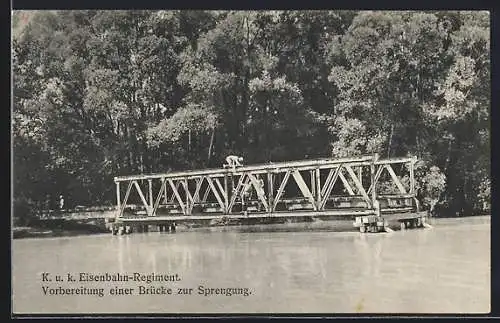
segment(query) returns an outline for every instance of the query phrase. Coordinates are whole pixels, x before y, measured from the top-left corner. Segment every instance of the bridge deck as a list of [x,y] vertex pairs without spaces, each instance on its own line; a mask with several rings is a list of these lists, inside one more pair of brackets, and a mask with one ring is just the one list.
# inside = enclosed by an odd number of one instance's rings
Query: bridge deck
[[[314,217],[351,217],[373,215],[376,213],[372,210],[362,209],[353,209],[351,210],[339,210],[317,211],[279,212],[269,213],[257,212],[233,214],[226,215],[222,214],[198,214],[187,216],[180,214],[180,215],[134,216],[127,216],[121,217],[118,221],[126,224],[133,223],[139,223],[144,224],[166,222],[173,221],[178,222],[196,220],[206,220],[221,219],[225,218],[230,219],[251,219],[274,218]],[[422,212],[412,212],[413,208],[407,207],[409,208],[389,209],[382,209],[381,215],[388,220],[401,219],[409,219],[422,216]]]
[[230,219],[248,219],[255,218],[298,217],[310,217],[333,216],[360,216],[373,214],[373,211],[369,210],[354,210],[352,211],[333,211],[311,212],[278,212],[270,213],[254,212],[246,214],[242,213],[238,214],[231,214],[227,215],[221,214],[192,215],[188,216],[182,215],[160,215],[151,217],[145,216],[140,216],[122,217],[118,220],[124,223],[149,222],[177,221],[190,220],[207,220],[227,218]]

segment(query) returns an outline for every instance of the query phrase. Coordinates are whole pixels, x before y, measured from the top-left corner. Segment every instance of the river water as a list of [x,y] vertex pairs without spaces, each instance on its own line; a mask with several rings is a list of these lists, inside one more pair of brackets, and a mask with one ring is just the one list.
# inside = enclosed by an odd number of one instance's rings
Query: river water
[[[225,229],[196,229],[174,233],[136,233],[125,236],[100,235],[35,239],[15,239],[12,246],[12,296],[14,313],[489,313],[490,306],[490,217],[470,217],[472,218],[431,219],[432,229],[418,229],[375,234],[361,234],[357,232],[337,232],[280,225]],[[130,275],[130,281],[80,282],[80,273]],[[134,281],[134,277],[153,273],[173,276],[177,274],[178,281],[157,282]],[[152,287],[159,292],[171,290],[172,294],[138,294]],[[61,289],[72,294],[78,290],[85,295],[50,295]],[[89,294],[93,288],[102,288],[103,296]],[[130,295],[110,295],[109,289],[124,293],[127,288]],[[188,294],[179,295],[179,288],[185,289]],[[61,275],[62,282],[56,281],[56,275]],[[75,280],[68,282],[68,273]]]

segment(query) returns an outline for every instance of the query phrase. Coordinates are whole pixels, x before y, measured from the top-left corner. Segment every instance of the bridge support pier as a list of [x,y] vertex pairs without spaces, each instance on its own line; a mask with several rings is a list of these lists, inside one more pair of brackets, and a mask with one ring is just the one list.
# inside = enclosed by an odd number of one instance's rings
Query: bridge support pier
[[385,231],[386,222],[385,222],[384,218],[383,218],[379,216],[370,215],[368,216],[360,216],[355,218],[355,222],[353,224],[354,227],[358,227],[361,233],[370,232],[372,233],[383,232]]

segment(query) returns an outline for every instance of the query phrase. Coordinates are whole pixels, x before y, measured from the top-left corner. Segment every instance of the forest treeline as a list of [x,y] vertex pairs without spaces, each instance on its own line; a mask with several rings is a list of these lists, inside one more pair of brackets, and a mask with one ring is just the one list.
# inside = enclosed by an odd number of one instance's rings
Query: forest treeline
[[84,11],[14,11],[13,18],[12,67],[13,71],[13,165],[15,214],[21,217],[43,207],[48,198],[55,204],[62,193],[68,206],[113,204],[115,199],[113,177],[119,175],[214,167],[220,167],[228,154],[242,155],[247,163],[378,153],[383,157],[417,155],[419,160],[417,175],[420,195],[425,206],[451,212],[476,212],[485,208],[490,198],[490,18],[488,12],[438,11],[427,12],[404,11],[117,11],[88,10]]

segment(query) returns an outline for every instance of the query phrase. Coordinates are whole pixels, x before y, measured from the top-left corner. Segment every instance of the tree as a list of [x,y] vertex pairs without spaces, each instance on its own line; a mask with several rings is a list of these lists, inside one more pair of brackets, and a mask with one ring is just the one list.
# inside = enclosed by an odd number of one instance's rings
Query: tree
[[[330,60],[332,64],[330,79],[339,90],[339,103],[335,111],[331,129],[334,135],[333,152],[338,155],[384,152],[385,156],[416,154],[424,161],[443,169],[447,179],[447,195],[459,203],[452,207],[462,210],[473,200],[472,187],[478,188],[475,178],[489,178],[489,155],[485,150],[489,139],[487,134],[488,124],[489,80],[488,76],[489,56],[488,21],[486,12],[470,13],[361,12],[354,19],[346,34],[330,42]],[[471,126],[474,136],[463,131]]]

